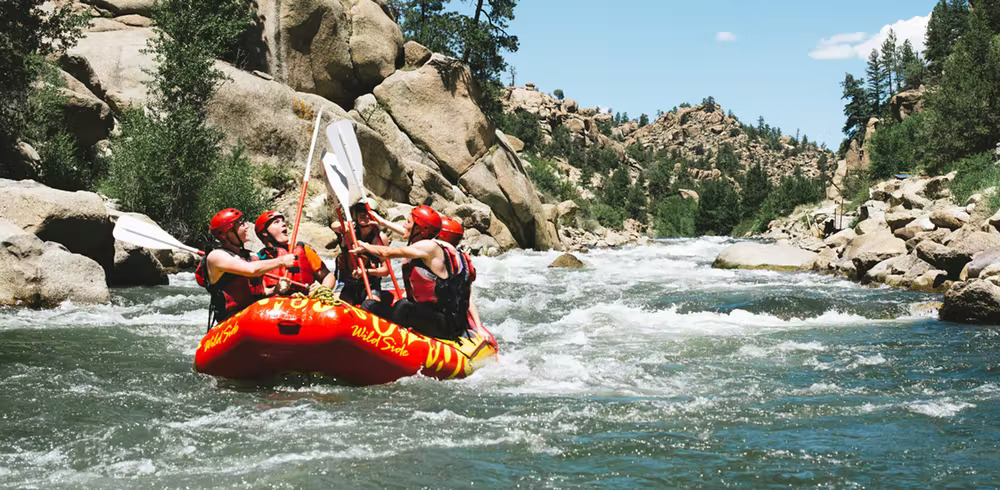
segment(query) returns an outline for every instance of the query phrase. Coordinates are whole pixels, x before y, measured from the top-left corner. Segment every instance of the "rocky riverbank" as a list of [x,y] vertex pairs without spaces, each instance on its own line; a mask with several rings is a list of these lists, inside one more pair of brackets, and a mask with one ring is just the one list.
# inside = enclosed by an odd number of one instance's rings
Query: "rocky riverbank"
[[[868,200],[855,209],[845,209],[835,201],[827,201],[817,206],[799,210],[791,216],[771,223],[768,232],[759,237],[778,242],[774,244],[738,244],[720,254],[718,263],[729,267],[792,269],[839,275],[866,284],[882,284],[919,291],[944,293],[944,304],[939,313],[943,320],[973,323],[1000,324],[1000,212],[993,214],[987,206],[984,194],[975,194],[962,203],[955,202],[948,185],[957,177],[954,172],[945,176],[896,179],[878,183],[869,189]],[[796,260],[789,262],[789,246],[794,247]]]

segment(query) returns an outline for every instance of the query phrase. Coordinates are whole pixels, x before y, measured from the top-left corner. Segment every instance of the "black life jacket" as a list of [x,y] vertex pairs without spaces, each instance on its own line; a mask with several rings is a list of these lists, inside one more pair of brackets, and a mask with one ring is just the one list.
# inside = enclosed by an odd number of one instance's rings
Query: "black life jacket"
[[463,334],[469,327],[468,312],[471,294],[471,284],[474,278],[474,270],[467,256],[441,241],[433,240],[445,254],[445,266],[449,277],[440,279],[422,260],[408,260],[403,263],[402,270],[407,296],[413,302],[431,306],[445,317],[446,327],[449,337],[456,338]]
[[[220,323],[265,296],[261,278],[247,277],[225,272],[216,283],[210,283],[207,262],[207,252],[195,270],[196,281],[209,292],[210,298],[208,328]],[[256,260],[249,251],[243,250],[239,253],[226,249],[220,249],[234,256],[249,262]]]

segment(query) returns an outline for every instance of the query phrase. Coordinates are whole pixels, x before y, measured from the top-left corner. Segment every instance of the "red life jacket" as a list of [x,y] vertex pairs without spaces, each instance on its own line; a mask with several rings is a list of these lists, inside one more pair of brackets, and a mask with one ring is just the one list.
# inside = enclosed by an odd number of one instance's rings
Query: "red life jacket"
[[[260,278],[247,277],[225,272],[216,283],[210,283],[207,264],[207,253],[195,270],[195,276],[199,285],[207,289],[211,297],[209,311],[209,328],[215,323],[222,322],[264,296],[263,284]],[[224,249],[220,249],[249,262],[257,259],[248,252],[244,250],[239,253]]]
[[407,297],[410,301],[430,305],[436,310],[444,315],[449,330],[457,337],[469,327],[468,312],[471,293],[471,284],[476,274],[467,254],[460,252],[449,244],[438,240],[433,240],[445,254],[445,267],[449,277],[443,279],[439,277],[421,260],[407,260],[403,262],[402,271]]
[[[278,276],[287,277],[293,281],[308,285],[319,280],[319,267],[315,267],[310,261],[308,253],[318,257],[312,249],[300,241],[294,249],[294,253],[297,257],[295,265],[287,269],[283,267],[276,269],[271,273]],[[266,260],[290,254],[286,247],[266,247],[258,253],[259,260]],[[273,287],[279,279],[265,277],[263,283],[267,287]],[[291,292],[301,292],[308,295],[308,289],[293,285]]]

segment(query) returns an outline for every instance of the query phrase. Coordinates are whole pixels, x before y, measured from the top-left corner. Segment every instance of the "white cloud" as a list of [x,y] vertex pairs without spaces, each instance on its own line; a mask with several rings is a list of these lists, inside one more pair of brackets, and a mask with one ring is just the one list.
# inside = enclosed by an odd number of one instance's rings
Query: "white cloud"
[[891,30],[895,31],[899,44],[908,39],[918,53],[923,51],[926,31],[930,15],[914,17],[908,20],[900,20],[892,24],[883,26],[877,34],[871,35],[861,32],[837,34],[829,38],[821,39],[813,50],[809,52],[809,56],[814,59],[821,60],[859,58],[867,59],[873,49],[879,49]]
[[736,41],[736,36],[732,32],[728,32],[722,31],[724,32],[717,32],[715,37],[716,41],[721,42],[732,42]]

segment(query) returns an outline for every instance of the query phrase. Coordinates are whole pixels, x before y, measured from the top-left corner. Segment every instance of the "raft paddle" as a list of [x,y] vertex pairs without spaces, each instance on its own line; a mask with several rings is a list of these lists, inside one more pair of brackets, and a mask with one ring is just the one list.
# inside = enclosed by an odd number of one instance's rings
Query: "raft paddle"
[[[347,166],[347,169],[341,168],[341,172],[354,177],[348,181],[355,185],[360,198],[367,197],[368,193],[364,183],[364,168],[362,155],[355,131],[354,122],[350,120],[342,120],[332,123],[327,129],[327,137],[332,140],[336,139],[339,144],[331,143],[334,151],[337,156],[337,162]],[[394,287],[397,298],[401,297],[402,293],[392,267],[390,259],[389,264],[389,274]],[[386,245],[378,234],[378,245]],[[366,212],[371,213],[371,209],[366,201]]]
[[[150,249],[170,249],[179,250],[202,256],[207,254],[203,251],[184,244],[156,225],[148,223],[127,215],[122,215],[117,218],[113,232],[114,238],[120,241],[132,244],[139,247]],[[308,289],[307,285],[290,280],[290,284]],[[264,275],[273,279],[288,279],[269,273]]]
[[343,170],[336,155],[327,153],[321,159],[327,186],[330,193],[337,197],[340,207],[337,211],[344,238],[347,243],[345,245],[348,251],[349,264],[352,270],[360,270],[361,274],[369,299],[376,299],[372,293],[367,271],[361,258],[352,252],[357,246],[357,240],[353,225],[350,220],[350,197],[349,184],[350,178]]
[[309,154],[307,160],[300,197],[298,203],[294,225],[292,232],[291,239],[289,243],[290,248],[294,248],[295,246],[305,199],[310,177],[312,160],[319,132],[320,124],[322,120],[322,109],[320,109],[317,114],[310,146]]

